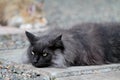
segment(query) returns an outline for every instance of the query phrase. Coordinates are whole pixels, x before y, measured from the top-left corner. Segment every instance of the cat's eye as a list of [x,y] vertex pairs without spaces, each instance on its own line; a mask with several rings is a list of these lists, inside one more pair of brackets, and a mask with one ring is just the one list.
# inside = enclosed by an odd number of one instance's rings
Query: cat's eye
[[35,54],[32,50],[32,55],[36,55]]
[[49,53],[43,53],[42,56],[46,57],[48,54]]

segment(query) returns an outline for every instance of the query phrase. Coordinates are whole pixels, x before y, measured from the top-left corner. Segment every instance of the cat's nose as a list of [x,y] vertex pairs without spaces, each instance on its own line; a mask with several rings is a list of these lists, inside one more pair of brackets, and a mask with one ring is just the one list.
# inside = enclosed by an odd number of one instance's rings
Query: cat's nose
[[37,63],[37,59],[33,59],[33,63]]

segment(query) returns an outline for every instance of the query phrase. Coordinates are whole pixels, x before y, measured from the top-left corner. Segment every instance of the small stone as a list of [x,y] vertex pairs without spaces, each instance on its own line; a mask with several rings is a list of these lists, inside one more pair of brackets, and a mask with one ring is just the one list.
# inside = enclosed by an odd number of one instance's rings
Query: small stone
[[9,78],[5,78],[5,80],[12,80]]
[[0,64],[0,69],[3,68],[2,64],[1,66]]
[[1,64],[2,64],[1,60],[0,63]]

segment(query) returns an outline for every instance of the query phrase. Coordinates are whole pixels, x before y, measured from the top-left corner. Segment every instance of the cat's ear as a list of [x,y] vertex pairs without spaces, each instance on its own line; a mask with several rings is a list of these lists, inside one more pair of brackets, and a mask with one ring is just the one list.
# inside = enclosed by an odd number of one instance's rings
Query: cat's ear
[[57,42],[61,41],[62,39],[62,34],[61,34],[55,38],[54,41]]
[[37,37],[33,34],[27,31],[25,31],[25,33],[28,39],[32,46],[38,39],[38,37]]
[[31,16],[32,15],[36,12],[36,8],[35,4],[31,4],[28,8],[28,12]]
[[52,42],[51,47],[54,48],[63,48],[62,35],[60,35],[56,37]]

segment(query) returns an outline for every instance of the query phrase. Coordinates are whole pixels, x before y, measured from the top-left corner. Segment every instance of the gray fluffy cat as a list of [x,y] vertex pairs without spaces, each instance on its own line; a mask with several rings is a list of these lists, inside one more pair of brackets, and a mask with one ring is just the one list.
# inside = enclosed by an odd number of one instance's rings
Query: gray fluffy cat
[[30,43],[27,54],[29,59],[29,62],[32,63],[33,66],[38,67],[64,67],[75,66],[94,65],[98,65],[112,63],[119,63],[120,61],[120,24],[118,23],[107,23],[103,24],[93,23],[85,23],[87,24],[83,24],[74,26],[70,29],[64,30],[66,29],[56,29],[52,30],[46,34],[42,36],[37,36],[31,33],[26,31],[26,35]]

